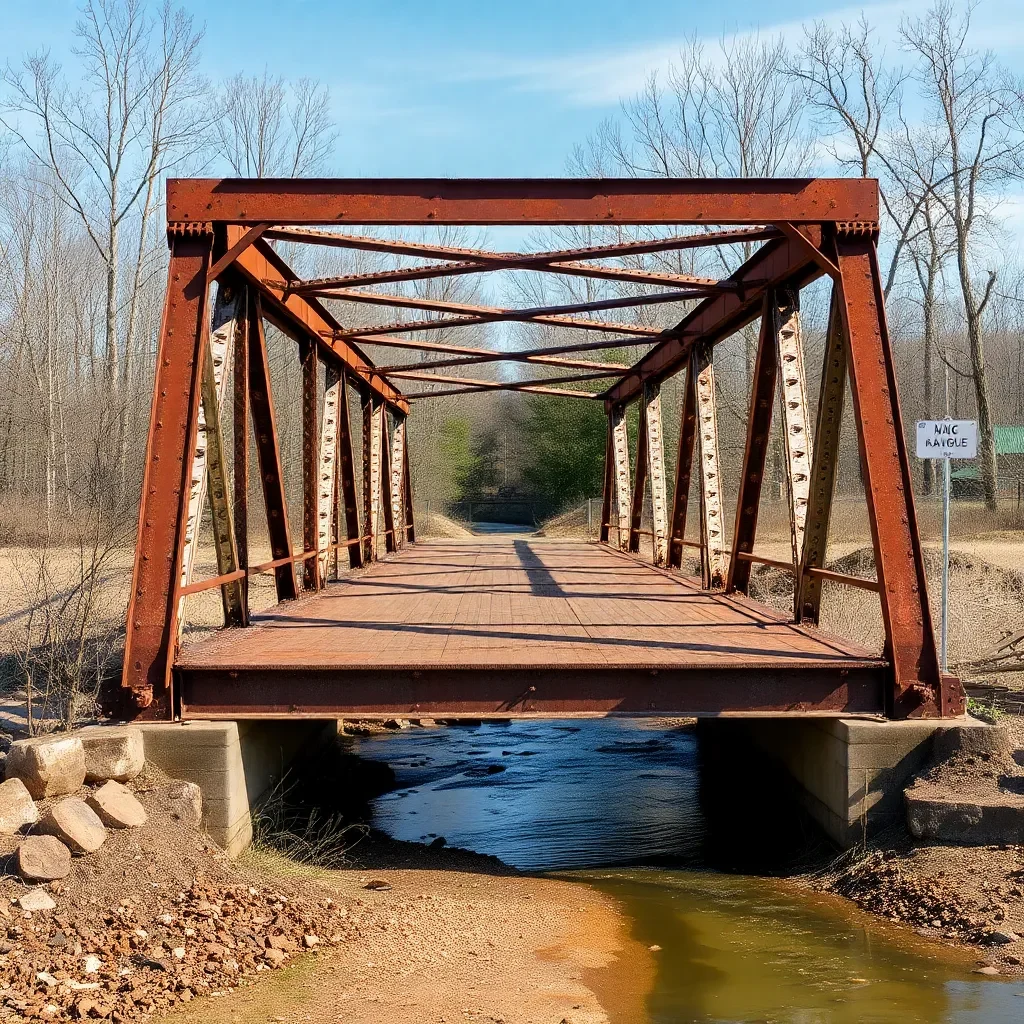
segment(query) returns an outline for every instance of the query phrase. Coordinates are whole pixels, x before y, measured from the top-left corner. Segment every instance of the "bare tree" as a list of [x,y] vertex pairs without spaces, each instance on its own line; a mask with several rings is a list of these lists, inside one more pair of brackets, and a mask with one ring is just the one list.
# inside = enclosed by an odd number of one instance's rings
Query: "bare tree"
[[225,83],[218,96],[218,113],[213,132],[213,147],[229,164],[236,175],[248,177],[308,176],[322,173],[329,162],[337,136],[331,122],[329,89],[313,79],[301,78],[292,85],[264,70],[261,76],[237,74]]
[[951,0],[938,0],[924,17],[905,20],[900,29],[905,45],[919,59],[915,72],[935,130],[942,132],[944,173],[938,185],[923,183],[949,219],[956,241],[955,252],[981,437],[979,451],[986,504],[994,511],[997,506],[997,471],[993,424],[986,370],[983,318],[997,280],[997,270],[989,267],[979,279],[978,261],[985,216],[1010,179],[1019,175],[1024,152],[1024,140],[1020,96],[991,53],[973,50],[968,42],[973,4],[958,15]]

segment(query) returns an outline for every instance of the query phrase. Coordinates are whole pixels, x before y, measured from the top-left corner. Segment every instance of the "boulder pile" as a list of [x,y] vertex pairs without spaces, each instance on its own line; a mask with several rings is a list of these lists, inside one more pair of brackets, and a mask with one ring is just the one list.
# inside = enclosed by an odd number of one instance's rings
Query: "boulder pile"
[[[102,726],[86,729],[72,735],[51,735],[15,741],[8,751],[5,768],[6,779],[0,786],[0,834],[14,836],[31,827],[35,834],[25,837],[15,851],[14,863],[23,880],[30,882],[46,882],[64,878],[70,872],[72,855],[82,856],[94,853],[106,842],[108,828],[123,829],[140,827],[147,819],[146,811],[124,783],[139,776],[145,767],[143,735],[135,726]],[[103,784],[82,796],[78,795],[87,782]],[[44,801],[42,811],[35,801]]]

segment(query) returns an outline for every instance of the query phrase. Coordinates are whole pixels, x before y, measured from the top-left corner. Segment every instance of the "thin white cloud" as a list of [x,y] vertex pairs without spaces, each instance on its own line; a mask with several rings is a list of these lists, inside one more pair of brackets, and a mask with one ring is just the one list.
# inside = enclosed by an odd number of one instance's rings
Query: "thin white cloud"
[[[486,81],[507,83],[512,90],[557,95],[566,105],[581,107],[606,107],[640,91],[651,73],[666,74],[687,39],[677,38],[670,41],[637,46],[632,49],[606,48],[561,53],[550,57],[523,59],[500,54],[470,55],[446,64],[454,69],[444,76],[450,82]],[[876,32],[882,44],[894,50],[898,47],[898,28],[902,18],[923,14],[933,0],[903,0],[848,7],[822,13],[819,17],[762,25],[723,34],[728,41],[758,35],[773,39],[781,36],[790,46],[799,42],[806,26],[817,20],[834,27],[855,22],[863,15]],[[1013,10],[1020,0],[987,0],[974,11],[972,35],[976,48],[991,48],[1006,56],[1024,48],[1024,22]],[[713,60],[723,36],[701,37],[709,57]]]

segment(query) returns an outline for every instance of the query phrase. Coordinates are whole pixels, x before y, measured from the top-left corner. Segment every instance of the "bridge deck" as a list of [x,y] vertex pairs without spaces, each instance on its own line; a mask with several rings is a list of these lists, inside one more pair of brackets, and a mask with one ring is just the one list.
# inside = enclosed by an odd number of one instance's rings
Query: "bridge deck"
[[552,715],[591,713],[647,714],[794,713],[880,713],[887,664],[856,645],[789,623],[759,602],[703,593],[690,581],[595,544],[578,541],[503,538],[420,542],[312,596],[254,617],[252,628],[224,630],[182,649],[176,663],[184,717]]

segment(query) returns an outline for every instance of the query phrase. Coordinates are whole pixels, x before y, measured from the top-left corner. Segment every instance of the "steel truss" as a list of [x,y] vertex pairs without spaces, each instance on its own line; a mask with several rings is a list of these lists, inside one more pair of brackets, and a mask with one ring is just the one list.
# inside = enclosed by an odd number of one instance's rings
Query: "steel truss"
[[[596,180],[171,179],[166,193],[170,255],[165,311],[159,341],[119,709],[132,716],[165,720],[179,713],[174,668],[188,595],[219,587],[226,626],[245,628],[249,624],[248,581],[256,573],[273,572],[280,602],[324,589],[346,551],[347,567],[358,568],[415,540],[408,415],[412,399],[499,390],[600,400],[609,416],[600,541],[637,554],[643,534],[651,537],[654,563],[669,573],[682,567],[686,547],[698,552],[704,590],[746,594],[753,563],[773,564],[794,576],[794,621],[817,624],[824,580],[878,592],[890,669],[885,712],[895,718],[957,715],[964,709],[960,681],[939,671],[877,258],[878,184],[864,179]],[[669,225],[664,237],[537,253],[503,253],[346,233],[348,225]],[[625,292],[618,298],[525,309],[479,306],[364,290],[380,285],[512,270],[612,281]],[[714,347],[756,320],[760,329],[731,548],[726,544],[715,391]],[[846,381],[851,390],[878,580],[851,578],[824,568]],[[296,343],[302,382],[302,551],[293,550],[264,324],[269,321]],[[788,561],[755,555],[757,520],[773,409],[778,404],[783,428],[792,554]],[[419,336],[439,329],[508,321],[600,332],[600,340],[509,352],[430,342]],[[418,265],[302,281],[275,250],[274,242],[355,249],[417,259]],[[801,338],[800,289],[825,274],[832,279],[832,304],[816,424],[811,432]],[[646,254],[752,242],[762,244],[735,272],[722,280],[606,262]],[[665,462],[661,386],[677,372],[686,376],[671,506]],[[503,381],[449,376],[437,370],[499,361],[571,369],[573,374]],[[272,558],[250,565],[249,447],[251,427]],[[340,322],[325,300],[424,310],[430,318],[360,326]],[[218,575],[194,580],[200,524],[209,505]],[[650,347],[634,366],[570,357],[639,344]],[[420,351],[416,361],[379,367],[364,353],[365,344]],[[643,323],[580,319],[578,313],[652,306]],[[352,449],[351,392],[362,410],[360,466]],[[630,468],[627,409],[639,407],[634,468]],[[697,485],[698,539],[685,538],[691,491]],[[651,326],[660,306],[686,310],[675,325]],[[231,409],[234,471],[226,469],[225,407]],[[652,503],[652,531],[641,530],[646,500]],[[609,376],[617,379],[601,391],[580,386]],[[403,394],[397,380],[416,381],[422,390]]]

